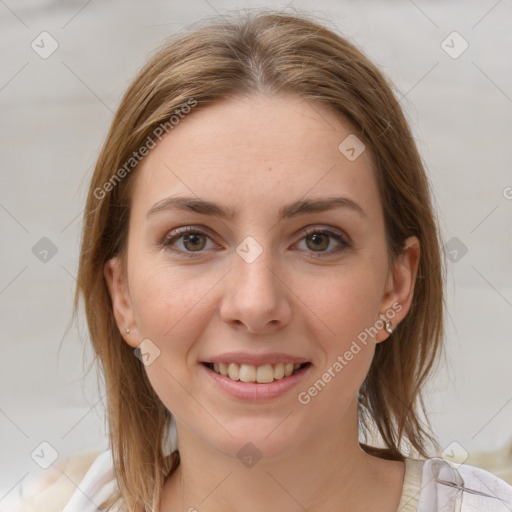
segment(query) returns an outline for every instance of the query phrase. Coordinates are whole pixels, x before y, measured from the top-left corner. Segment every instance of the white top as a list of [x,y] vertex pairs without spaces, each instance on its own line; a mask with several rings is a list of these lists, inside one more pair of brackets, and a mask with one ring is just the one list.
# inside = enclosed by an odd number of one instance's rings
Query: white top
[[[489,471],[465,464],[458,465],[439,458],[432,458],[425,460],[406,458],[404,482],[398,512],[510,512],[512,508],[512,486]],[[78,488],[61,512],[98,512],[100,503],[114,490],[116,483],[113,470],[113,464],[110,450],[106,450],[98,455],[87,471]]]
[[96,458],[83,478],[77,489],[72,496],[70,500],[61,512],[99,512],[99,505],[116,489],[116,482],[113,467],[113,463],[111,450],[106,450]]

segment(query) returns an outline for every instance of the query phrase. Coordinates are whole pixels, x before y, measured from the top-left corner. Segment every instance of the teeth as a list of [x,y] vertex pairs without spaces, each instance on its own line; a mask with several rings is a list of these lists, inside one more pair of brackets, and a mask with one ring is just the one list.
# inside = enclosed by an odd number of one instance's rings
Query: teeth
[[282,363],[277,363],[274,368],[274,378],[276,379],[280,379],[284,377],[284,364]]
[[[224,363],[219,363],[220,370],[220,374],[224,376],[227,376],[228,374],[228,365]],[[216,372],[215,367],[215,363],[214,365],[214,369]]]
[[298,363],[278,363],[274,365],[267,364],[260,366],[256,366],[247,364],[227,363],[213,363],[213,370],[217,373],[236,381],[264,383],[270,383],[276,380],[282,379],[284,377],[288,377],[302,366]]
[[239,376],[239,380],[240,380],[244,382],[255,382],[257,373],[255,367],[251,365],[242,364],[241,366],[240,364]]
[[268,383],[273,382],[274,378],[274,371],[273,367],[269,364],[261,366],[260,365],[257,369],[256,374],[256,381],[259,383]]
[[239,365],[235,363],[231,363],[228,367],[228,375],[230,379],[235,380],[239,380],[239,373],[240,367]]

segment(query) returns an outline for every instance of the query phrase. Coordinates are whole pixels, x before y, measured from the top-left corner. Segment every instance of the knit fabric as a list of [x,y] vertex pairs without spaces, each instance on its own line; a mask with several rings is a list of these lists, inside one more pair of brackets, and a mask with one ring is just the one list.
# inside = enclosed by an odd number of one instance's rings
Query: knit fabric
[[416,512],[417,508],[423,467],[424,461],[410,458],[405,458],[405,473],[401,498],[399,503],[398,512]]

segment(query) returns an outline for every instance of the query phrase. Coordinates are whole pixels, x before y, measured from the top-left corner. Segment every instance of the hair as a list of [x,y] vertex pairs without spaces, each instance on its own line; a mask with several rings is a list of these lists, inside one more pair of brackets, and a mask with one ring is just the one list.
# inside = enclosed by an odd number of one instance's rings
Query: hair
[[157,510],[164,481],[180,464],[179,450],[170,448],[171,413],[155,393],[140,362],[123,338],[116,324],[103,269],[108,260],[115,256],[125,257],[133,183],[137,166],[132,157],[180,109],[193,103],[195,111],[234,96],[261,93],[275,97],[291,94],[328,108],[350,123],[374,157],[376,175],[384,216],[389,260],[392,264],[403,249],[405,239],[413,235],[419,239],[421,251],[413,299],[409,312],[386,342],[377,344],[371,366],[359,393],[359,425],[366,438],[372,427],[381,438],[384,448],[360,443],[366,453],[392,460],[404,460],[404,442],[423,457],[429,458],[428,443],[438,446],[427,418],[423,398],[423,387],[443,348],[444,264],[428,179],[408,124],[390,83],[362,52],[345,38],[326,28],[308,13],[290,14],[266,10],[203,20],[191,26],[186,33],[176,34],[165,42],[142,68],[122,98],[97,161],[86,201],[74,310],[76,316],[82,295],[91,340],[95,355],[94,362],[100,361],[106,384],[109,437],[118,489],[101,505],[109,508],[120,501],[128,512]]

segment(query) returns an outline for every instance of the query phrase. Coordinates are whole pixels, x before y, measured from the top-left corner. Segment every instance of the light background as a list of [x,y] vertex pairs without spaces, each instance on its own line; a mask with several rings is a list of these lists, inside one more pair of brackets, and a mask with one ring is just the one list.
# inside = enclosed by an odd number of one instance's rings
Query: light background
[[[431,178],[441,218],[444,242],[456,237],[468,250],[457,262],[449,261],[447,292],[447,339],[449,362],[430,383],[426,406],[442,447],[456,441],[469,452],[496,449],[511,440],[512,410],[511,362],[512,358],[512,257],[511,94],[512,5],[511,1],[305,1],[258,3],[213,0],[167,1],[56,1],[0,0],[0,40],[2,60],[0,68],[0,132],[2,137],[0,205],[1,237],[0,284],[2,352],[0,359],[0,508],[7,511],[16,498],[21,480],[42,471],[30,455],[43,440],[50,443],[63,458],[85,449],[106,449],[102,391],[97,389],[94,370],[82,381],[83,370],[92,358],[88,344],[81,340],[75,325],[67,333],[77,268],[82,209],[91,172],[119,99],[151,51],[172,33],[187,24],[228,9],[267,6],[285,10],[304,9],[323,17],[328,25],[351,39],[395,82]],[[49,32],[60,46],[47,60],[40,57],[30,46],[43,30]],[[470,46],[456,59],[445,53],[441,43],[456,30]],[[42,237],[50,238],[58,252],[44,263],[31,250]],[[446,42],[457,52],[463,42],[452,35]]]

